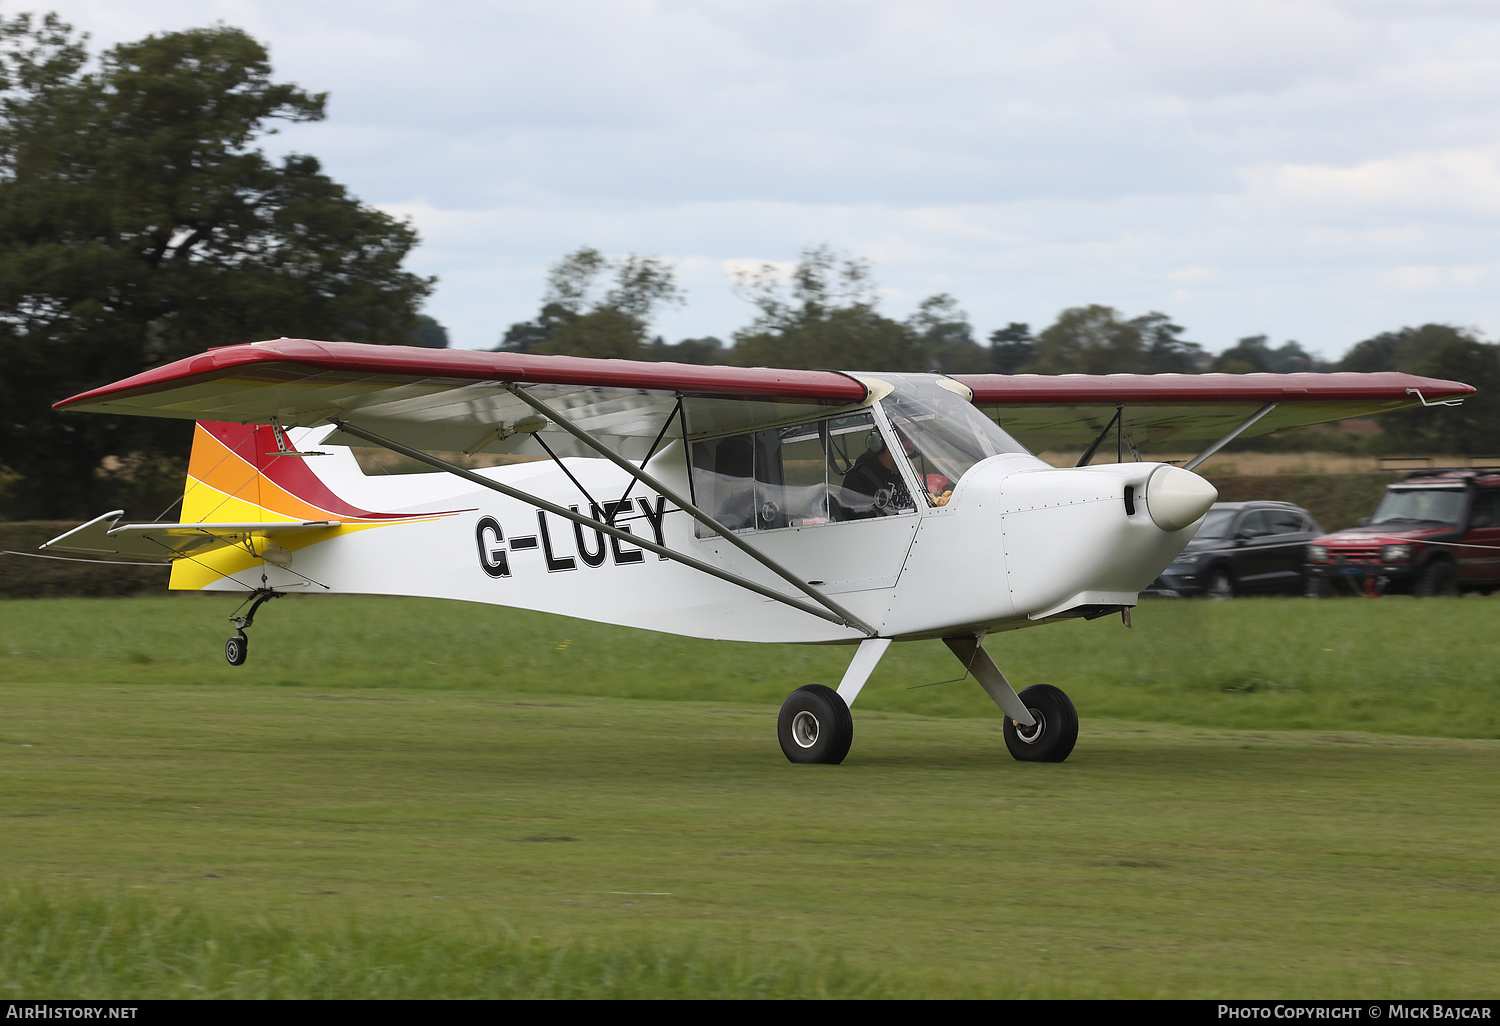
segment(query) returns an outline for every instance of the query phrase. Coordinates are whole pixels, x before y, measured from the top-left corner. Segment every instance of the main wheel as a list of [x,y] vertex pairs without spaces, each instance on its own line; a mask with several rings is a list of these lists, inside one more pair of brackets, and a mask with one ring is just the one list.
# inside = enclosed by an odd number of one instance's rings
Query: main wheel
[[1007,748],[1016,760],[1059,762],[1064,761],[1075,747],[1079,723],[1075,708],[1066,694],[1056,687],[1039,683],[1021,691],[1018,696],[1037,722],[1033,727],[1019,726],[1011,717],[1006,717],[1003,730]]
[[240,666],[244,664],[248,656],[248,637],[237,635],[231,637],[226,641],[224,650],[226,661],[232,666]]
[[790,762],[837,764],[843,762],[852,741],[853,725],[849,709],[837,692],[823,685],[807,685],[793,692],[782,705],[778,720],[778,737],[783,751]]

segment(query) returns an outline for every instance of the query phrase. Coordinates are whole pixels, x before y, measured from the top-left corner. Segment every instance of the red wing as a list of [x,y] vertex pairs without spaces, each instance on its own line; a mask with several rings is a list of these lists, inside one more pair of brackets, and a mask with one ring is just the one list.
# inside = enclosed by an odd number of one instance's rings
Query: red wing
[[1293,374],[1113,375],[954,375],[973,392],[973,402],[1033,450],[1079,448],[1090,443],[1114,416],[1117,406],[1123,408],[1124,436],[1139,445],[1219,438],[1269,402],[1278,406],[1243,434],[1250,437],[1298,426],[1334,421],[1473,395],[1476,389],[1464,384],[1396,373]]
[[[529,435],[508,430],[534,413],[506,387],[521,384],[575,424],[627,453],[646,450],[681,397],[690,435],[733,433],[815,417],[823,411],[865,403],[869,392],[859,380],[840,372],[699,366],[283,339],[276,341],[226,347],[170,364],[60,402],[56,408],[212,421],[313,426],[341,419],[421,449],[439,451],[525,452]],[[544,431],[560,453],[573,451],[569,436]],[[324,440],[331,444],[364,444],[335,434]]]
[[[530,436],[509,429],[533,412],[506,388],[521,384],[575,424],[627,454],[646,450],[681,397],[688,437],[733,433],[793,422],[866,402],[870,395],[862,380],[841,372],[697,366],[284,339],[213,350],[59,402],[57,408],[217,421],[311,427],[339,418],[426,450],[525,452]],[[1137,444],[1218,437],[1270,401],[1279,406],[1246,432],[1246,437],[1295,426],[1342,419],[1473,394],[1468,385],[1392,373],[1375,374],[1123,375],[959,375],[955,378],[974,392],[974,402],[1033,448],[1086,445],[1123,406],[1125,430]],[[543,431],[560,453],[575,451],[561,431]],[[326,439],[330,444],[360,444],[337,434]]]

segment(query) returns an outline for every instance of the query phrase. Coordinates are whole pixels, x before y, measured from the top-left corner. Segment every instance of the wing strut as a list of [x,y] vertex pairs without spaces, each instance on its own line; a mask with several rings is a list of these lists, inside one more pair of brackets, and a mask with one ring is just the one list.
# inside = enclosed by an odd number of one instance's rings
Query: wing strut
[[[1117,404],[1115,414],[1082,456],[1076,466],[1081,467],[1087,466],[1092,459],[1102,442],[1121,419],[1124,405]],[[1119,452],[1120,444],[1117,440],[1117,462],[1121,462],[1121,456]]]
[[1267,403],[1257,411],[1224,436],[1197,455],[1182,467],[1186,470],[1192,470],[1198,466],[1246,430],[1275,409],[1279,403],[1273,401]]
[[873,637],[879,634],[877,630],[844,607],[808,584],[781,564],[762,553],[701,509],[647,472],[644,468],[621,456],[566,419],[546,404],[515,384],[507,383],[506,388],[555,424],[647,486],[657,491],[726,541],[738,548],[834,614],[826,619],[856,628]]
[[[643,469],[649,463],[665,435],[674,417],[683,416],[683,398],[679,395],[672,411],[664,421],[661,429],[639,466]],[[612,512],[606,513],[606,522],[613,523],[614,514],[624,507],[629,496],[635,485],[640,482],[640,477],[633,474],[631,480],[621,498],[612,508]],[[683,451],[687,452],[685,439]],[[685,416],[683,422],[685,431]]]
[[[763,596],[842,626],[855,627],[873,636],[876,632],[852,616],[846,617],[781,593],[686,554],[672,550],[640,536],[617,528],[450,463],[345,421],[333,420],[338,429],[488,489],[493,490],[574,523],[602,532],[611,537],[642,548]],[[643,474],[641,479],[651,486],[653,480]],[[672,496],[666,489],[661,489],[663,495]]]

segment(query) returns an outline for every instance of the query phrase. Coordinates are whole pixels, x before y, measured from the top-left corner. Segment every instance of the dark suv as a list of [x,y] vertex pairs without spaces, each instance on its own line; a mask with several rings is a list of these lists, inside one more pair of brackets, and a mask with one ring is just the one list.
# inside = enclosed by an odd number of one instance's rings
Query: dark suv
[[1321,530],[1308,511],[1288,503],[1272,501],[1220,502],[1212,506],[1194,538],[1146,593],[1182,596],[1208,595],[1223,598],[1249,594],[1284,593],[1300,594],[1303,590],[1302,564],[1307,543],[1321,534]]
[[1307,548],[1306,573],[1311,595],[1354,591],[1369,594],[1404,591],[1418,596],[1457,595],[1468,589],[1487,594],[1500,585],[1500,471],[1459,469],[1414,471],[1388,487],[1373,515],[1360,521],[1360,526],[1315,539]]

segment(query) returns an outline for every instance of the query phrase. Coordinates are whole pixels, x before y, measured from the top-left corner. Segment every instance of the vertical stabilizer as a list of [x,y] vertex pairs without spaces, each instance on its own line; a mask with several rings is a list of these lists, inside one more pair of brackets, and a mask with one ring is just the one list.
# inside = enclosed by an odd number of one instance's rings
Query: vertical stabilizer
[[[201,421],[196,424],[181,512],[182,523],[278,523],[327,520],[339,521],[339,526],[278,539],[277,544],[293,551],[345,533],[412,517],[408,515],[377,513],[355,507],[335,494],[298,454],[292,442],[283,435],[284,449],[271,426]],[[178,559],[173,565],[170,587],[175,590],[199,590],[229,575],[260,564],[261,559],[249,550],[265,551],[253,543],[250,548],[224,548],[200,557]]]

